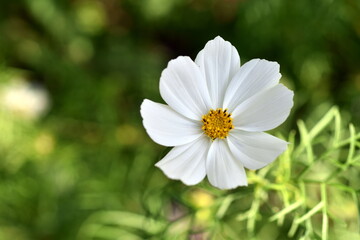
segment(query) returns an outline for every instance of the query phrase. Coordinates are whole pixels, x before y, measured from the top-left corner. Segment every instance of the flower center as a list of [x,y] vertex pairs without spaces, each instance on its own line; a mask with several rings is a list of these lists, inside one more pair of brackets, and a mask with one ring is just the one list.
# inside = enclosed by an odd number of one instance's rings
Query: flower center
[[223,139],[227,137],[229,132],[233,127],[231,115],[230,113],[227,113],[227,109],[223,110],[222,108],[219,108],[215,110],[211,109],[210,110],[208,114],[202,116],[202,120],[203,124],[202,129],[205,133],[207,135],[213,140],[217,138]]

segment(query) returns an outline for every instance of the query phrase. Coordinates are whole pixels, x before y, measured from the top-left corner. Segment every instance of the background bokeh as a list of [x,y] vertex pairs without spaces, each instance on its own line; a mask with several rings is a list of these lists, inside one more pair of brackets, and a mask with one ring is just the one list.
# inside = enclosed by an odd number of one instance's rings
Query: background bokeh
[[[180,182],[167,179],[154,165],[168,150],[152,142],[142,126],[139,107],[144,97],[162,103],[158,88],[159,76],[169,60],[180,55],[195,57],[208,41],[218,35],[231,42],[239,51],[243,63],[255,57],[280,62],[283,83],[295,92],[295,105],[288,121],[274,132],[288,140],[290,130],[297,132],[297,120],[301,119],[313,126],[331,106],[337,105],[345,122],[353,122],[356,129],[360,122],[360,0],[305,0],[297,1],[275,0],[40,0],[1,0],[0,6],[0,239],[24,240],[29,239],[50,240],[63,239],[231,239],[246,238],[246,226],[241,228],[241,216],[234,220],[231,216],[246,211],[240,201],[231,211],[230,217],[218,210],[215,217],[212,210],[218,202],[223,209],[227,194],[254,194],[254,187],[242,188],[228,192],[214,189],[205,181],[196,187],[185,186]],[[258,239],[286,239],[290,226],[285,224],[280,226],[263,224],[266,228],[256,225],[253,229]],[[356,233],[357,205],[346,203],[350,209],[340,210],[346,215],[343,229]],[[358,180],[356,168],[351,170],[352,178]],[[318,164],[317,168],[320,172],[324,167]],[[356,192],[359,186],[351,186]],[[171,232],[179,232],[177,238]],[[249,205],[249,197],[244,204]],[[165,232],[170,232],[167,238]]]

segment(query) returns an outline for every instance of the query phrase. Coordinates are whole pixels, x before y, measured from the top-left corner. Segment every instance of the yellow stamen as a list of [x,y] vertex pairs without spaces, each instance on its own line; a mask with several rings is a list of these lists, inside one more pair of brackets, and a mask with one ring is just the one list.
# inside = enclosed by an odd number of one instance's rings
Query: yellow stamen
[[227,113],[227,109],[223,110],[222,108],[219,108],[215,110],[211,109],[210,110],[208,114],[203,116],[202,119],[203,124],[202,129],[205,133],[207,135],[213,140],[217,138],[223,139],[227,137],[230,130],[233,129],[231,114]]

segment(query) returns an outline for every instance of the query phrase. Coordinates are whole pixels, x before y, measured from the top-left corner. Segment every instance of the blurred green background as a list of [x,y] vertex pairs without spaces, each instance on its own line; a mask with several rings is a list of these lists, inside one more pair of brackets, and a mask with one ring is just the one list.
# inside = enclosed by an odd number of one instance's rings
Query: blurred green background
[[[49,240],[64,239],[238,239],[246,239],[250,227],[234,216],[245,211],[252,198],[232,204],[230,215],[225,215],[227,196],[258,193],[253,185],[228,192],[214,189],[205,181],[195,187],[188,187],[177,181],[168,180],[154,165],[166,152],[165,148],[152,142],[142,126],[139,107],[144,97],[162,103],[158,87],[160,74],[169,60],[180,55],[195,57],[208,41],[218,35],[229,41],[238,49],[243,63],[255,57],[280,62],[283,83],[295,92],[295,105],[287,122],[275,131],[287,140],[291,129],[297,129],[296,123],[299,118],[313,126],[331,106],[338,105],[345,122],[352,122],[359,128],[360,115],[360,0],[301,0],[297,1],[275,0],[26,0],[1,0],[0,5],[0,239],[24,240],[29,239]],[[252,237],[260,239],[297,239],[296,235],[287,237],[290,225],[277,225],[273,222],[269,225],[262,223],[253,227]],[[346,195],[341,201],[350,207],[343,210],[345,220],[344,229],[356,230],[357,206],[346,202]],[[358,180],[358,169],[351,169],[353,178]],[[356,191],[360,186],[349,186]]]

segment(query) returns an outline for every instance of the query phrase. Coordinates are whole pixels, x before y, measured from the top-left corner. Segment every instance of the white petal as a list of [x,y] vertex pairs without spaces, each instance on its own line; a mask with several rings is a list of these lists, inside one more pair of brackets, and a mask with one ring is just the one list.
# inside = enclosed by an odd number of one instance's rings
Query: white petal
[[203,132],[201,129],[201,122],[191,120],[179,114],[173,110],[168,106],[163,104],[153,102],[149,100],[145,99],[141,105],[141,115],[143,119],[143,124],[147,132],[152,139],[157,143],[161,145],[168,146],[175,146],[185,144],[193,141],[203,134]]
[[288,116],[293,105],[293,92],[281,84],[279,84],[274,87],[267,90],[261,92],[248,99],[239,105],[233,112],[234,124],[235,128],[247,131],[255,131],[253,132],[266,131],[272,129],[278,126],[285,121]]
[[193,185],[198,183],[203,180],[206,174],[206,166],[205,168],[206,157],[210,146],[211,140],[206,137],[202,137],[192,142],[185,145],[175,147],[160,161],[155,165],[158,167],[171,179],[179,179],[184,183],[188,185]]
[[206,79],[212,102],[213,103],[212,108],[222,107],[224,97],[226,89],[229,83],[235,72],[239,70],[240,66],[240,58],[236,48],[227,41],[218,36],[213,40],[209,41],[206,45],[203,50],[200,51],[195,60],[195,61],[200,67],[203,72]]
[[286,150],[288,143],[280,139],[266,133],[260,132],[249,132],[237,130],[231,131],[227,139],[230,149],[234,156],[241,161],[246,168],[254,170],[259,169],[269,164],[275,160],[278,156]]
[[206,81],[198,66],[188,57],[179,57],[169,62],[167,68],[163,70],[160,80],[160,92],[162,97],[169,106],[179,113],[189,118],[196,120],[201,120],[201,117],[209,111],[211,103],[210,98],[206,84]]
[[245,171],[242,163],[236,159],[231,152],[228,145],[226,141],[217,139],[213,141],[213,142],[209,150],[208,156],[206,162],[206,170],[209,181],[211,184],[221,189],[229,189],[234,188],[238,186],[247,186],[247,180]]
[[225,95],[223,108],[228,108],[231,113],[238,105],[239,105],[244,101],[257,93],[266,89],[274,86],[278,84],[281,77],[279,70],[279,64],[276,62],[267,61],[267,60],[254,59],[242,65],[239,71],[235,74],[230,83]]

